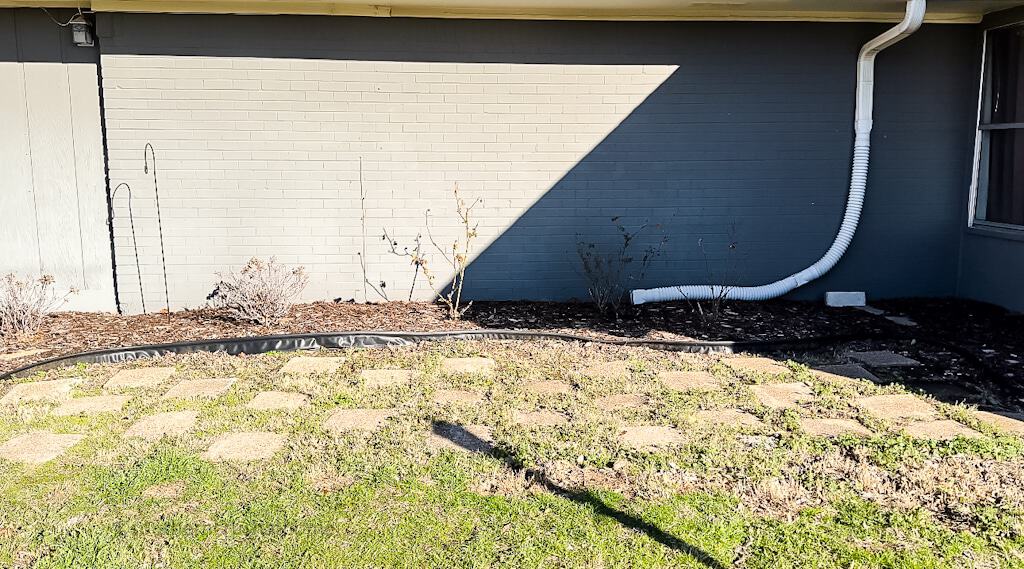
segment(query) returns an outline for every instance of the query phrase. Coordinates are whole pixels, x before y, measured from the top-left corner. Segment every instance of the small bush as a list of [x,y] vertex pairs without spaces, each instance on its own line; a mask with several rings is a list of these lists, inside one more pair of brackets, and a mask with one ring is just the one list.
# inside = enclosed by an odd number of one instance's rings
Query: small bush
[[581,262],[582,274],[586,281],[588,292],[595,306],[600,313],[618,318],[628,288],[643,279],[651,262],[660,255],[667,241],[667,237],[662,236],[657,244],[647,246],[637,255],[632,251],[636,238],[649,227],[646,223],[633,231],[628,230],[620,221],[619,216],[611,219],[621,239],[620,245],[611,252],[602,251],[596,243],[590,242],[577,235],[577,252]]
[[280,264],[273,258],[266,262],[254,257],[237,273],[233,271],[225,275],[217,273],[221,279],[211,294],[207,297],[213,307],[226,310],[233,318],[265,325],[273,324],[285,316],[308,282],[308,278],[303,267],[289,268]]
[[76,291],[72,290],[66,295],[59,298],[53,291],[54,278],[46,274],[37,279],[21,280],[12,273],[5,275],[0,283],[0,335],[5,335],[31,332],[37,329],[47,313],[54,310],[64,303],[69,295]]

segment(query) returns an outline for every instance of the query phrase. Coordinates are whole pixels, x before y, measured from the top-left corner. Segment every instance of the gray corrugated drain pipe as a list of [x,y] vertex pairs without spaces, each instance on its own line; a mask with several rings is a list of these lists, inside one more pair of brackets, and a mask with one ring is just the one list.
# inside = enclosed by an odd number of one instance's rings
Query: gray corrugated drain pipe
[[730,300],[758,301],[779,297],[822,276],[835,266],[846,251],[856,231],[863,206],[869,164],[870,136],[872,122],[874,59],[879,52],[914,33],[921,26],[926,10],[926,0],[908,0],[905,17],[899,24],[865,44],[861,50],[858,61],[855,120],[855,135],[850,186],[845,213],[837,235],[830,248],[816,263],[797,273],[772,283],[758,286],[730,287],[725,284],[686,285],[634,290],[630,293],[632,304],[681,300],[706,300],[723,297]]

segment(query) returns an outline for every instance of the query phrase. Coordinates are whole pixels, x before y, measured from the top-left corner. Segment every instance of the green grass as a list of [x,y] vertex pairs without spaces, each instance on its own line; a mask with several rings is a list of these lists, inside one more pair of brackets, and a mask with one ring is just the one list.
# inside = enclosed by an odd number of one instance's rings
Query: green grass
[[[61,458],[34,468],[0,460],[0,566],[84,567],[1024,567],[1024,443],[979,424],[968,409],[939,405],[939,411],[985,433],[979,440],[920,441],[896,434],[896,426],[865,416],[849,404],[853,397],[895,390],[861,382],[827,383],[793,362],[788,376],[744,378],[712,359],[644,350],[543,342],[460,342],[391,349],[339,351],[350,359],[336,374],[309,381],[282,378],[277,371],[292,354],[230,357],[203,353],[123,365],[175,365],[177,377],[238,377],[227,396],[212,402],[160,400],[164,388],[137,392],[121,414],[57,418],[46,403],[0,413],[0,442],[33,429],[86,434],[86,438]],[[265,430],[288,434],[287,447],[266,463],[213,464],[199,456],[220,433],[244,430]],[[492,426],[499,452],[492,456],[429,449],[425,440],[432,420]],[[196,409],[201,415],[196,428],[186,436],[149,443],[119,436],[139,417],[174,409]],[[773,411],[761,407],[746,388],[751,382],[805,380],[819,397],[803,411]],[[398,407],[399,415],[378,432],[332,435],[321,428],[325,416],[338,407]],[[660,424],[682,428],[686,441],[677,447],[650,453],[622,447],[616,437],[622,424]],[[799,416],[857,417],[877,433],[869,439],[819,439],[799,433]],[[721,391],[667,392],[655,378],[658,370],[709,369],[724,382]],[[259,390],[296,388],[311,395],[312,405],[296,412],[255,412],[243,407]],[[738,430],[693,424],[697,409],[742,408],[762,418],[767,428]],[[401,367],[423,372],[413,385],[374,390],[359,385],[359,369]],[[495,358],[499,368],[493,376],[446,376],[439,369],[443,357],[480,354]],[[83,366],[43,373],[38,378],[79,377],[76,395],[95,394],[119,366]],[[511,421],[513,410],[555,409],[572,418],[569,426],[527,429]],[[607,414],[593,407],[594,398],[623,391],[648,395],[649,407]],[[441,388],[472,388],[486,393],[485,403],[466,407],[433,405],[430,394]],[[561,379],[577,387],[573,394],[544,397],[525,392],[523,383],[537,379]],[[629,377],[590,377],[585,371],[588,362],[630,360]]]

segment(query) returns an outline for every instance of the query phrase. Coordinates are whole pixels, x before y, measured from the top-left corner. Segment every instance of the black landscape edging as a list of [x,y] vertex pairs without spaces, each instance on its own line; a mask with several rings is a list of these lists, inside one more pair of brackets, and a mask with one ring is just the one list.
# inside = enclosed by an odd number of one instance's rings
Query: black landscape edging
[[621,346],[645,347],[658,350],[697,353],[722,353],[774,351],[789,348],[811,348],[852,341],[877,339],[879,334],[841,335],[820,336],[801,339],[751,340],[741,341],[692,341],[613,339],[603,339],[573,334],[494,329],[435,332],[405,332],[361,331],[330,333],[311,333],[233,338],[112,348],[59,356],[21,367],[0,376],[0,380],[22,377],[40,371],[82,363],[117,363],[157,356],[201,352],[222,352],[230,355],[266,353],[272,351],[290,351],[335,348],[405,346],[429,341],[452,340],[518,340],[541,339],[596,343]]

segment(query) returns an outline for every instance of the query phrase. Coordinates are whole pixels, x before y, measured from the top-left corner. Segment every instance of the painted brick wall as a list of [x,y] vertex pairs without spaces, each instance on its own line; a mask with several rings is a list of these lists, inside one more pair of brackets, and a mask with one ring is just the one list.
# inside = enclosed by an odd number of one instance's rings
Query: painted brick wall
[[[385,228],[405,245],[425,229],[428,208],[434,239],[444,247],[459,233],[451,196],[455,183],[469,201],[480,198],[478,251],[469,273],[469,294],[476,298],[585,298],[576,250],[581,240],[611,251],[617,238],[613,217],[629,228],[651,223],[637,250],[668,236],[665,251],[650,268],[645,287],[725,277],[750,284],[786,275],[814,261],[828,246],[840,221],[848,177],[855,55],[860,44],[881,29],[878,25],[783,24],[497,22],[284,17],[100,15],[102,61],[111,183],[130,182],[140,265],[148,308],[163,297],[151,178],[143,172],[143,146],[149,141],[156,149],[172,306],[199,306],[221,272],[257,255],[306,266],[312,277],[307,298],[377,299],[363,275],[395,300],[407,297],[413,273],[407,259],[390,254],[381,236]],[[874,160],[864,227],[845,261],[827,279],[800,294],[814,297],[827,288],[865,290],[872,296],[952,294],[955,284],[959,210],[969,131],[973,30],[931,26],[879,59]],[[122,299],[131,311],[139,308],[134,245],[124,191],[115,200],[115,231]],[[442,285],[448,276],[439,254],[429,255]],[[430,296],[422,278],[414,296]]]

